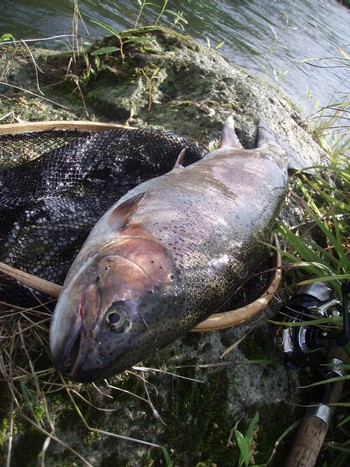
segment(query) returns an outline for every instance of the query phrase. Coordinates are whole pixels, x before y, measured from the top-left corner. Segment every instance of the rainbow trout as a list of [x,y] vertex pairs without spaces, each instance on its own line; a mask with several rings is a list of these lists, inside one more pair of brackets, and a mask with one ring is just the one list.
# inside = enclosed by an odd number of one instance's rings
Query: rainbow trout
[[223,305],[248,278],[267,255],[267,251],[262,242],[268,242],[283,200],[287,176],[287,158],[284,150],[269,137],[267,131],[260,127],[257,149],[244,150],[235,134],[233,118],[229,118],[224,125],[220,148],[208,154],[201,160],[185,168],[181,166],[182,153],[171,172],[143,183],[130,191],[102,216],[93,229],[69,270],[54,312],[50,333],[50,343],[55,367],[60,370],[70,363],[72,379],[84,382],[102,379],[127,369],[152,353],[180,337]]

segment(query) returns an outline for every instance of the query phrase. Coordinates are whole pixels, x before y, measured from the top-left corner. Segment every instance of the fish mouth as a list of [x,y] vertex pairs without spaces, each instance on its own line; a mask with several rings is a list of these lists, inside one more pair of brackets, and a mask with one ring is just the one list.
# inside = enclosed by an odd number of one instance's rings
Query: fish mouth
[[67,369],[72,379],[79,382],[90,382],[96,379],[96,375],[90,373],[83,370],[86,357],[86,350],[83,321],[83,320],[80,314],[74,325],[71,329],[70,332],[64,341],[62,346],[58,352],[53,352],[53,364],[56,370],[61,371]]
[[58,371],[62,371],[68,363],[72,370],[77,362],[80,351],[81,334],[83,325],[83,322],[80,313],[74,325],[69,334],[69,337],[65,341],[60,350],[61,351],[53,351],[53,362],[54,366]]
[[73,328],[69,337],[65,342],[61,352],[55,355],[53,359],[54,368],[59,371],[68,370],[73,380],[80,382],[88,382],[95,379],[84,373],[82,366],[84,359],[84,339],[82,334],[83,330],[83,320],[79,317]]
[[80,380],[74,376],[79,374],[81,365],[82,365],[86,356],[87,339],[86,330],[94,320],[98,314],[100,309],[100,295],[95,284],[88,284],[82,292],[77,307],[70,306],[70,313],[65,313],[67,300],[64,298],[61,303],[56,304],[59,308],[57,314],[65,314],[66,318],[67,319],[54,319],[50,332],[50,340],[53,362],[54,367],[59,371],[61,371],[68,367],[73,378]]

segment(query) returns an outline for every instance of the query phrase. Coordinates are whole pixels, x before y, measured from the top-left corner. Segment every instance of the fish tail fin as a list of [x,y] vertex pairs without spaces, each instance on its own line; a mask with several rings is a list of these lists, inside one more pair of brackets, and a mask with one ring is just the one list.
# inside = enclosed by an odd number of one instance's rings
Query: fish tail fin
[[[300,127],[296,125],[293,131],[293,138],[287,136],[283,137],[278,137],[272,130],[267,122],[261,119],[258,124],[257,147],[259,148],[267,144],[279,147],[285,152],[288,171],[295,171],[302,170],[307,173],[314,173],[313,166],[320,164],[320,157],[321,149],[315,150],[305,150],[305,148],[300,145],[300,142],[297,136],[298,132],[303,131]],[[317,144],[313,141],[312,141],[315,148]],[[300,139],[302,142],[302,137]]]
[[258,125],[257,138],[257,148],[261,147],[266,144],[273,142],[275,142],[275,137],[268,125],[264,120],[260,120]]

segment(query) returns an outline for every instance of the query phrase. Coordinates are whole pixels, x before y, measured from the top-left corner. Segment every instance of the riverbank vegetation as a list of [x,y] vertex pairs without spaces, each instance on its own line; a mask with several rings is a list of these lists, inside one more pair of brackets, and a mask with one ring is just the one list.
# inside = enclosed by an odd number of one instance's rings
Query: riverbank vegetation
[[[55,455],[54,443],[63,448],[59,458],[63,462],[64,456],[75,456],[82,465],[94,465],[94,450],[98,449],[103,439],[110,446],[117,441],[132,446],[147,445],[150,449],[161,453],[157,458],[170,467],[179,454],[166,449],[168,440],[164,439],[161,444],[152,443],[133,437],[119,434],[117,416],[112,400],[117,397],[124,402],[133,417],[142,421],[142,411],[151,411],[158,423],[164,423],[154,401],[163,395],[158,393],[156,371],[142,368],[127,372],[110,384],[82,386],[63,379],[52,370],[47,340],[50,312],[41,309],[33,310],[12,309],[0,318],[1,337],[3,342],[0,358],[1,386],[4,396],[0,405],[3,413],[0,440],[3,465],[24,461],[23,453],[31,459],[28,465],[34,465],[36,460],[29,452],[39,453],[39,465],[53,465],[46,454]],[[292,292],[294,284],[316,279],[331,282],[338,294],[340,282],[350,280],[350,163],[349,159],[350,133],[347,116],[350,108],[349,101],[345,97],[343,102],[337,102],[313,116],[312,124],[315,137],[328,155],[329,163],[327,167],[315,167],[313,175],[297,172],[293,177],[288,202],[299,208],[299,214],[295,219],[281,222],[279,232],[286,244],[283,253],[287,264],[300,265],[288,274],[288,286]],[[238,422],[231,427],[231,438],[223,439],[228,430],[228,420],[221,419],[221,425],[214,416],[216,411],[225,414],[225,381],[217,382],[214,374],[205,390],[189,384],[195,379],[196,374],[188,368],[180,375],[172,375],[171,391],[172,397],[181,387],[191,392],[182,407],[175,407],[175,401],[168,401],[178,412],[202,410],[204,414],[193,413],[193,424],[198,424],[204,434],[200,441],[203,452],[203,462],[199,461],[197,467],[211,466],[210,451],[221,444],[222,453],[234,448],[233,464],[246,466],[255,464],[274,465],[276,446],[293,438],[288,427],[281,428],[281,439],[266,439],[259,424],[259,416],[254,413],[250,414],[251,419]],[[350,454],[349,390],[346,385],[321,455],[322,466],[348,466]],[[78,92],[80,86],[90,79],[99,63],[98,57],[113,52],[104,45],[96,45],[81,75],[74,75],[72,65],[67,75],[76,80],[78,100],[83,94]],[[78,453],[63,436],[66,426],[75,427],[76,436],[82,447]],[[279,416],[270,409],[259,415],[264,424],[278,423]],[[104,465],[117,465],[117,453],[111,448],[111,454]],[[116,45],[110,46],[120,50],[123,45],[117,31],[110,31],[116,40]],[[174,24],[183,26],[187,23],[180,12],[176,12]],[[339,317],[330,317],[327,324],[339,329]],[[152,465],[154,458],[150,455],[141,459],[142,465]],[[106,413],[110,414],[107,425],[110,430],[99,424]],[[139,1],[140,9],[139,22],[147,2]],[[149,79],[157,79],[157,66],[150,73]],[[10,34],[0,39],[7,42],[14,39]],[[159,369],[165,379],[169,377],[165,369]],[[200,398],[206,398],[207,406],[200,405]],[[134,403],[135,397],[143,404],[141,408]],[[167,6],[165,1],[160,13],[165,14]],[[182,430],[181,424],[177,422],[178,432]],[[345,66],[349,57],[343,56]],[[305,377],[307,385],[313,382]],[[343,128],[337,127],[341,119]],[[139,412],[132,415],[133,408]],[[303,372],[311,371],[308,366]],[[349,345],[345,348],[349,354]],[[63,406],[64,418],[61,412]]]
[[[327,282],[334,290],[336,299],[341,299],[341,284],[350,283],[350,148],[350,128],[348,115],[350,108],[349,96],[344,96],[343,100],[335,102],[319,111],[314,117],[318,122],[313,127],[315,136],[327,154],[328,162],[327,167],[315,167],[313,175],[302,173],[295,174],[296,183],[290,195],[290,201],[301,208],[302,215],[297,223],[280,223],[279,230],[286,242],[287,247],[284,253],[286,260],[294,271],[292,283],[309,284],[315,281]],[[349,438],[350,434],[349,397],[350,343],[344,346],[345,363],[340,371],[345,375],[338,378],[346,381],[345,388],[336,409],[335,419],[325,441],[318,465],[331,466],[344,466],[349,463],[350,455]],[[342,319],[336,311],[335,315],[323,316],[320,321],[320,326],[324,326],[325,332],[342,332]],[[341,50],[340,56],[333,59],[342,62],[343,66],[350,66],[349,56]],[[321,352],[314,354],[311,360],[315,366],[324,360]],[[327,385],[326,381],[321,379],[321,385]],[[297,264],[297,273],[293,268]],[[316,314],[315,319],[322,317]]]

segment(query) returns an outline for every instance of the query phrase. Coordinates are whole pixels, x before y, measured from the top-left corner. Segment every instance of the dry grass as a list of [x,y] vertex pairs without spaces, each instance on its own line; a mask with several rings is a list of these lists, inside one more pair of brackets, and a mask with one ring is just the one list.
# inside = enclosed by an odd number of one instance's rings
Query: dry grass
[[[156,444],[101,429],[87,420],[82,407],[88,407],[94,411],[107,412],[114,412],[115,408],[109,409],[106,401],[112,400],[117,392],[123,392],[138,399],[150,408],[154,415],[160,418],[152,402],[147,380],[143,377],[143,369],[139,368],[137,372],[128,372],[135,377],[142,380],[144,389],[144,397],[110,383],[83,385],[66,380],[64,376],[53,369],[50,355],[48,339],[51,313],[42,306],[28,309],[10,307],[2,303],[0,318],[0,382],[6,395],[3,399],[2,409],[5,413],[1,441],[3,464],[7,466],[18,464],[16,443],[27,429],[40,434],[42,446],[38,451],[38,465],[45,466],[47,451],[51,443],[57,443],[82,465],[93,466],[82,454],[83,446],[79,453],[70,443],[63,440],[62,432],[57,423],[64,407],[73,410],[82,427],[91,434],[119,439],[162,449],[168,466],[172,464],[165,448]],[[54,465],[51,458],[48,465]]]

